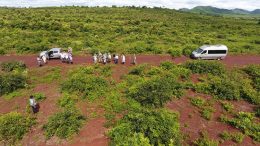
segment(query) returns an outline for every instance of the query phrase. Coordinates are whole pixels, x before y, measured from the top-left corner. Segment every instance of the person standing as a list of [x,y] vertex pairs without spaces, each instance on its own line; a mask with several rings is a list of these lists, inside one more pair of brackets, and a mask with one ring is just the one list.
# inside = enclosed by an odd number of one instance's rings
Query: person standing
[[117,53],[114,58],[114,63],[117,64],[118,64],[118,61],[119,57]]
[[97,61],[97,55],[95,53],[93,56],[93,61],[96,65]]
[[107,62],[107,54],[105,52],[103,55],[103,64],[106,64]]
[[42,58],[44,64],[48,63],[47,62],[47,58],[46,55],[43,55]]
[[37,63],[40,68],[42,65],[42,58],[39,56],[37,56]]
[[122,57],[122,64],[125,64],[126,60],[125,55],[123,53],[121,57]]
[[134,53],[132,60],[133,58],[132,63],[134,66],[136,63],[136,55]]
[[29,103],[32,108],[32,110],[34,114],[37,113],[37,104],[33,96],[31,94],[29,101]]

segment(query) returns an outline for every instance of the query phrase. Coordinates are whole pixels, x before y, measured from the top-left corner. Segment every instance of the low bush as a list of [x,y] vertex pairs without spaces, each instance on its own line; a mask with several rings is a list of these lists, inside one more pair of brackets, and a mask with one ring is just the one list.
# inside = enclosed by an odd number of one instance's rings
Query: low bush
[[235,132],[231,133],[231,132],[224,131],[224,132],[220,134],[220,137],[224,140],[231,140],[237,143],[242,143],[243,139],[244,139],[244,135],[240,132]]
[[164,70],[168,70],[172,69],[176,67],[176,65],[170,61],[165,61],[160,63],[160,67],[164,69]]
[[1,65],[1,70],[6,72],[10,72],[14,70],[16,70],[21,71],[26,69],[26,67],[25,63],[24,63],[20,61],[9,61],[5,62],[2,62]]
[[62,90],[71,93],[75,93],[80,95],[84,98],[86,98],[86,97],[91,100],[95,99],[102,96],[104,94],[108,87],[108,85],[107,81],[103,78],[98,76],[92,75],[87,75],[80,73],[75,73],[64,82],[62,84]]
[[80,128],[81,128],[85,119],[79,112],[80,111],[70,109],[66,109],[63,111],[55,114],[49,118],[47,124],[44,125],[43,128],[44,129],[46,138],[48,139],[53,136],[55,135],[62,139],[68,138],[74,134],[78,133]]
[[194,50],[196,50],[197,47],[195,46],[187,46],[182,50],[182,54],[189,57]]
[[173,57],[180,57],[182,54],[182,50],[180,49],[174,49],[172,48],[168,50],[167,53],[169,54]]
[[5,50],[0,48],[0,55],[5,55],[6,53],[6,51]]
[[11,112],[0,116],[0,142],[1,140],[4,144],[5,145],[15,145],[15,143],[22,139],[24,135],[28,132],[31,126],[35,124],[35,119],[34,119],[30,117],[23,116],[22,114],[15,112]]
[[146,73],[144,72],[150,68],[151,67],[147,64],[141,64],[137,66],[130,70],[129,74],[134,75],[142,76]]
[[18,89],[23,88],[26,86],[26,77],[22,76],[24,75],[18,74],[1,74],[0,77],[0,96],[4,94],[10,93]]
[[33,95],[36,101],[38,102],[42,101],[46,99],[46,97],[44,93],[34,93]]
[[195,106],[200,107],[198,108],[202,108],[206,103],[205,99],[203,99],[199,97],[195,98],[191,98],[191,103]]
[[235,100],[244,99],[254,104],[258,104],[260,103],[259,92],[256,91],[251,84],[251,80],[248,79],[240,73],[235,71],[233,71],[229,73],[221,76],[217,76],[209,75],[207,79],[203,82],[196,84],[195,89],[196,91],[213,95],[220,99],[231,100]]
[[155,107],[161,107],[168,101],[172,99],[172,97],[180,97],[182,94],[182,85],[175,80],[174,78],[166,76],[160,77],[154,76],[156,77],[150,78],[152,79],[143,80],[143,82],[139,82],[130,87],[127,91],[127,96],[134,99],[140,103],[141,105]]
[[165,110],[160,110],[156,111],[152,110],[144,109],[143,110],[137,111],[132,111],[125,115],[122,120],[119,121],[118,125],[111,130],[109,132],[109,136],[111,140],[112,145],[119,145],[126,142],[128,138],[132,138],[135,133],[140,133],[146,138],[144,139],[148,138],[151,145],[161,145],[159,144],[167,145],[171,144],[176,145],[180,145],[180,131],[179,127],[180,127],[178,120],[178,116],[176,113],[172,113]]
[[194,73],[207,74],[209,73],[214,75],[218,75],[218,76],[225,73],[226,72],[225,69],[224,65],[219,62],[215,61],[198,60],[192,60],[194,61],[189,61],[183,64],[184,67],[191,70]]
[[260,89],[260,65],[251,65],[247,66],[247,67],[243,69],[251,78],[254,84],[254,86],[257,90],[259,93]]
[[225,111],[226,110],[228,112],[229,112],[233,111],[234,107],[233,104],[232,104],[228,102],[222,102],[221,104]]
[[258,117],[260,117],[260,106],[259,105],[255,108],[254,109],[255,115]]
[[207,108],[203,108],[203,110],[201,112],[202,117],[207,120],[210,120],[212,117],[212,115],[215,110],[214,108],[210,107],[205,107]]
[[244,134],[249,136],[253,138],[255,141],[260,142],[260,132],[259,134],[260,128],[260,123],[257,122],[256,123],[254,114],[246,112],[239,112],[234,118],[230,119],[224,116],[221,116],[221,121],[227,123],[236,128],[240,129]]
[[58,105],[63,108],[73,108],[75,106],[76,98],[74,98],[70,95],[69,94],[65,94],[62,98],[58,100]]
[[200,133],[201,135],[201,137],[193,142],[194,145],[197,146],[218,146],[219,144],[219,142],[214,140],[212,140],[208,138],[208,134],[204,132]]
[[194,98],[189,99],[191,100],[191,104],[199,108],[200,110],[201,115],[204,119],[209,120],[211,119],[212,115],[215,110],[212,106],[210,102],[205,100],[205,99],[198,97]]

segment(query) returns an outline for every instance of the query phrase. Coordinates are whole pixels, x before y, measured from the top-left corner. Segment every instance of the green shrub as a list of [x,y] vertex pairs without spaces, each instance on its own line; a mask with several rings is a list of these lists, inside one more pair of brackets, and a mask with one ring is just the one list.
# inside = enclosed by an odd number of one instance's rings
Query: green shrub
[[207,108],[203,108],[203,110],[201,112],[203,118],[207,120],[210,120],[212,117],[213,112],[215,111],[214,108],[210,107],[205,107]]
[[172,143],[174,145],[180,145],[180,133],[179,128],[180,126],[178,122],[178,116],[176,113],[172,113],[165,110],[160,110],[156,111],[152,110],[144,109],[143,110],[137,111],[133,111],[124,116],[122,120],[120,120],[117,126],[112,129],[109,133],[109,137],[111,138],[111,143],[114,145],[119,145],[123,143],[125,143],[126,139],[133,137],[134,133],[139,133],[144,135],[144,137],[149,139],[151,145],[157,145],[161,144],[168,145]]
[[146,70],[150,68],[151,67],[147,64],[141,64],[137,66],[130,70],[129,74],[134,75],[143,76],[144,75]]
[[204,119],[209,120],[210,120],[214,111],[215,111],[210,102],[209,102],[202,98],[198,97],[196,98],[191,98],[191,104],[199,108],[200,110],[201,115]]
[[233,104],[232,104],[228,102],[223,102],[221,103],[223,108],[228,112],[229,112],[233,111],[234,107]]
[[28,132],[31,126],[35,124],[35,119],[34,119],[30,117],[26,117],[16,112],[11,112],[0,116],[0,141],[7,145],[12,145],[16,143],[18,141],[22,139],[24,135]]
[[44,125],[43,128],[44,129],[46,138],[48,139],[53,136],[55,135],[63,139],[67,138],[79,132],[79,130],[82,126],[85,119],[79,112],[80,111],[70,109],[66,109],[63,111],[55,114],[49,118],[47,124]]
[[33,95],[35,99],[37,102],[42,101],[46,99],[46,97],[44,93],[34,93]]
[[0,55],[5,55],[6,54],[5,50],[0,48]]
[[260,117],[260,106],[256,106],[258,107],[254,108],[255,114],[257,117]]
[[173,62],[169,61],[165,61],[160,63],[160,67],[164,69],[165,70],[169,70],[175,68],[176,66]]
[[167,53],[169,54],[173,57],[180,57],[182,54],[182,50],[180,49],[174,49],[172,48],[168,50]]
[[259,134],[260,128],[260,124],[257,122],[255,120],[254,114],[245,112],[238,112],[240,113],[236,114],[235,118],[230,119],[224,116],[221,116],[221,121],[227,123],[236,128],[240,129],[244,134],[249,136],[253,138],[255,141],[260,142],[260,132]]
[[148,106],[157,107],[161,107],[168,101],[172,99],[172,97],[180,97],[182,94],[182,88],[181,84],[171,77],[164,76],[162,77],[157,77],[157,76],[150,79],[145,80],[142,82],[137,83],[130,87],[127,91],[127,96],[134,99],[140,103],[141,105]]
[[259,92],[256,91],[251,84],[251,80],[247,79],[244,75],[236,71],[232,71],[227,74],[221,75],[222,76],[217,76],[209,75],[205,81],[196,84],[195,89],[196,91],[213,95],[220,99],[233,100],[245,99],[246,100],[254,104],[258,104],[260,103]]
[[0,96],[4,94],[10,93],[18,89],[23,88],[26,86],[26,79],[23,75],[19,74],[3,74],[1,75],[0,76]]
[[225,140],[232,140],[237,143],[242,143],[243,139],[244,139],[244,135],[242,133],[238,132],[231,133],[226,131],[224,131],[224,132],[220,134],[220,137]]
[[193,51],[197,49],[197,47],[195,46],[187,46],[182,50],[182,54],[189,57]]
[[9,72],[13,71],[14,70],[22,71],[26,69],[26,67],[25,63],[24,63],[20,61],[6,61],[8,62],[3,62],[1,63],[1,67],[2,71]]
[[254,84],[254,86],[257,90],[259,93],[260,89],[260,65],[251,65],[247,66],[247,67],[243,69],[251,78]]
[[225,69],[224,65],[219,62],[215,61],[198,60],[192,60],[194,61],[189,61],[185,63],[184,64],[183,66],[188,69],[190,69],[193,73],[197,73],[204,74],[210,73],[214,75],[218,75],[218,76],[224,73],[225,73]]
[[76,105],[75,104],[76,99],[71,97],[71,95],[67,94],[65,94],[62,98],[58,100],[58,104],[60,107],[67,108],[72,108]]
[[208,137],[207,133],[203,132],[201,133],[201,137],[193,142],[194,145],[197,146],[218,146],[219,144],[219,142],[214,140],[210,140]]
[[203,107],[206,103],[207,102],[203,99],[199,97],[195,98],[191,98],[191,103],[195,106],[200,107],[198,108],[203,108]]
[[76,93],[83,96],[83,98],[87,98],[86,97],[91,100],[95,99],[104,95],[104,94],[107,89],[108,85],[107,81],[103,78],[98,76],[92,75],[87,75],[80,73],[75,73],[64,82],[62,84],[62,90],[71,93]]

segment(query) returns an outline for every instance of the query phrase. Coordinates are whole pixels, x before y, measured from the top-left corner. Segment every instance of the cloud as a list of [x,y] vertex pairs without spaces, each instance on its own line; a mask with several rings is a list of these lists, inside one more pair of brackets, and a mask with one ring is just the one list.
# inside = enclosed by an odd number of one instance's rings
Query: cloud
[[182,8],[191,8],[197,6],[215,6],[215,7],[231,9],[236,8],[240,8],[250,10],[259,9],[260,7],[260,0],[0,0],[0,6],[21,7],[35,7],[56,6],[67,6],[71,5],[88,6],[110,6],[114,5],[121,6],[130,6],[134,5],[136,6],[161,7],[177,9]]

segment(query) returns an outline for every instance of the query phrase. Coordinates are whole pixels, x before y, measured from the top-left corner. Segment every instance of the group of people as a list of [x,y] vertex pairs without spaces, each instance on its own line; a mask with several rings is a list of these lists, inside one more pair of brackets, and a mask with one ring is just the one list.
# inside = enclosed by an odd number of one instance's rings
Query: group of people
[[43,56],[40,55],[38,56],[37,57],[37,62],[38,66],[42,66],[42,65],[47,63],[47,59],[46,55],[41,55]]
[[68,52],[64,51],[61,52],[60,57],[62,62],[64,63],[67,62],[65,63],[69,63],[73,64],[72,49],[73,48],[69,47]]
[[[93,57],[93,63],[99,63],[108,64],[106,63],[114,62],[114,64],[118,64],[120,62],[119,59],[121,59],[121,64],[125,64],[126,62],[126,58],[125,54],[121,54],[121,56],[117,55],[119,54],[115,54],[111,55],[108,51],[108,53],[104,53],[102,54],[99,50],[99,52],[94,54]],[[72,48],[70,47],[69,46],[68,51],[61,51],[60,54],[60,58],[62,62],[71,63],[72,65],[73,61],[72,52]],[[49,52],[45,51],[37,57],[37,63],[39,67],[47,63],[47,59],[49,59],[52,54],[49,54],[53,52],[51,51]],[[135,54],[131,57],[131,61],[128,61],[135,65],[136,63],[136,56]]]
[[[105,64],[109,63],[113,61],[115,63],[113,64],[118,64],[119,62],[119,56],[118,54],[114,54],[112,55],[109,53],[103,53],[103,55],[100,51],[97,55],[96,52],[93,56],[93,63],[101,63]],[[126,62],[126,57],[123,53],[121,56],[121,64],[125,64]],[[134,54],[132,58],[132,62],[130,63],[135,64],[136,64],[136,55]]]

